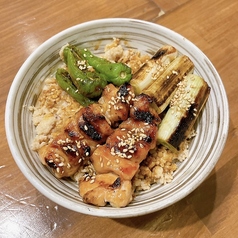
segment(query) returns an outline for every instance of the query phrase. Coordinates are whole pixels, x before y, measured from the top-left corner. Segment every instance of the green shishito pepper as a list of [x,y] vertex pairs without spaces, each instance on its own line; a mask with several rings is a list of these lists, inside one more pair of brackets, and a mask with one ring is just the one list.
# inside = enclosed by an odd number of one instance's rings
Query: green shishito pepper
[[66,70],[62,68],[58,68],[56,74],[56,79],[60,87],[66,92],[73,98],[83,106],[87,106],[93,103],[95,102],[86,97],[79,93],[76,87],[73,83],[69,75],[69,74]]
[[85,66],[86,66],[83,70],[78,67],[78,62],[83,60],[82,59],[78,57],[72,49],[67,46],[66,46],[63,51],[63,55],[67,68],[67,70],[70,76],[73,83],[76,87],[77,88],[79,93],[88,98],[94,98],[100,96],[103,90],[107,84],[107,80],[101,75],[97,72],[95,71],[91,71],[87,70],[87,65],[88,66],[87,62],[85,62]]
[[56,79],[60,87],[64,90],[76,100],[83,106],[86,106],[94,102],[92,99],[99,97],[107,84],[112,83],[117,86],[120,86],[125,83],[129,82],[132,77],[131,68],[122,63],[112,63],[105,59],[92,55],[90,51],[86,49],[81,49],[72,45],[68,45],[64,47],[62,56],[64,61],[66,65],[66,69],[59,68],[56,73]]
[[75,46],[71,46],[72,50],[81,58],[83,59],[98,72],[99,72],[102,77],[107,79],[106,80],[110,83],[112,83],[117,86],[121,86],[122,84],[127,83],[131,80],[132,77],[131,68],[126,65],[122,63],[117,63],[111,62],[103,58],[98,57],[94,55],[87,49],[82,49]]

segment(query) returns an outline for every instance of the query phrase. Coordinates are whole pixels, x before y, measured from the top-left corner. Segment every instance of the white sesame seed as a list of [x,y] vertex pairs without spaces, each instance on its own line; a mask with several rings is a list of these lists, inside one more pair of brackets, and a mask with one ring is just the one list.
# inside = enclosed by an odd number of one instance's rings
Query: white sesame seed
[[90,180],[90,184],[94,183],[95,181],[96,180],[92,179]]
[[174,70],[171,72],[176,75],[178,75],[178,72]]

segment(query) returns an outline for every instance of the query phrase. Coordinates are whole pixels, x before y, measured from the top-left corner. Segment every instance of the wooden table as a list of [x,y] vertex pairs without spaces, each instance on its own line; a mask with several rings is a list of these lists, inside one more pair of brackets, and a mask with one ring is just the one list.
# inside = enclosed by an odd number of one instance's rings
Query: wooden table
[[[119,1],[107,0],[76,1],[36,0],[0,0],[0,52],[1,60],[0,67],[1,71],[0,116],[0,159],[0,237],[141,237],[230,237],[237,237],[238,229],[237,223],[238,215],[238,178],[237,172],[238,164],[238,78],[237,74],[238,58],[238,0],[170,0],[123,0]],[[13,79],[19,68],[29,55],[42,43],[50,37],[62,30],[76,24],[90,20],[108,17],[121,17],[136,18],[158,23],[176,31],[195,43],[211,60],[220,74],[227,92],[230,108],[230,124],[228,140],[218,163],[208,178],[191,194],[177,203],[165,209],[152,214],[140,217],[124,219],[111,219],[94,217],[76,213],[59,206],[42,195],[27,181],[16,165],[12,157],[7,144],[4,126],[4,114],[6,98]]]

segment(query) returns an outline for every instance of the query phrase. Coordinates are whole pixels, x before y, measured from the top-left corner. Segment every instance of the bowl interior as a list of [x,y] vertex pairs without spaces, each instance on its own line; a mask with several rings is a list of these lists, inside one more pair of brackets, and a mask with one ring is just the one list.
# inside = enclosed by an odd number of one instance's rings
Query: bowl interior
[[[9,145],[13,156],[18,166],[30,182],[42,193],[50,199],[63,206],[75,211],[96,216],[114,217],[125,217],[143,215],[166,207],[183,198],[196,188],[209,174],[214,167],[223,149],[227,135],[229,117],[227,99],[221,79],[209,59],[192,43],[180,35],[166,28],[156,24],[132,19],[102,19],[77,25],[62,32],[51,38],[40,46],[25,62],[19,71],[14,80],[9,93],[6,109],[6,129]],[[69,180],[57,180],[40,162],[38,156],[30,147],[34,132],[31,113],[28,106],[34,105],[41,90],[42,83],[46,76],[53,74],[60,61],[58,55],[59,49],[67,43],[75,44],[88,48],[95,54],[101,54],[106,44],[112,41],[113,37],[120,38],[125,48],[137,48],[143,53],[153,54],[159,47],[165,44],[170,44],[174,46],[183,54],[189,56],[195,65],[195,73],[204,78],[211,87],[211,94],[196,127],[197,134],[190,146],[189,158],[180,164],[174,175],[174,179],[169,185],[155,185],[148,191],[139,193],[128,207],[118,209],[109,207],[98,208],[84,203],[78,194],[77,184]]]

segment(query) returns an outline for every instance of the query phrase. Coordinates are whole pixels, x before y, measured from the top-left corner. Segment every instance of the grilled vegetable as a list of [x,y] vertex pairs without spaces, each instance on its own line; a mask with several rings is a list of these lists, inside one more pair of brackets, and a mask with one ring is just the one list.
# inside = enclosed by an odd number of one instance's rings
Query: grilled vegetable
[[65,91],[78,102],[83,106],[87,106],[93,103],[94,103],[94,101],[89,99],[90,98],[85,97],[81,94],[78,91],[78,90],[74,84],[73,84],[71,79],[68,73],[65,69],[61,68],[58,68],[56,74],[56,79],[60,87]]
[[80,94],[81,94],[86,97],[90,98],[94,98],[100,96],[103,90],[107,84],[107,80],[101,75],[95,71],[92,71],[88,69],[88,65],[85,61],[78,57],[78,55],[74,53],[70,47],[66,46],[63,50],[63,57],[67,67],[67,70],[70,76],[73,83],[77,88]]
[[87,49],[82,49],[75,46],[68,46],[71,47],[75,54],[76,54],[81,58],[83,59],[98,72],[101,76],[107,80],[107,82],[112,83],[117,86],[119,86],[130,81],[132,77],[131,70],[131,68],[126,65],[122,63],[117,63],[111,62],[103,58],[98,57],[94,55]]
[[174,94],[172,100],[171,98],[170,106],[163,119],[159,127],[157,137],[157,141],[165,146],[174,152],[178,151],[181,143],[189,134],[199,114],[206,102],[210,92],[210,88],[206,82],[202,78],[198,76],[193,74],[189,74],[179,83]]
[[145,90],[144,89],[144,93],[152,97],[154,100],[157,112],[159,114],[166,108],[169,103],[171,95],[174,91],[176,87],[176,86],[183,78],[185,76],[193,71],[194,67],[194,65],[192,61],[187,56],[183,55],[184,56],[179,56],[171,62],[162,74]]
[[176,49],[174,47],[167,45],[165,45],[158,50],[151,59],[147,61],[133,77],[130,83],[134,88],[135,89],[135,93],[138,94],[142,93],[142,91],[148,88],[165,70],[168,65],[169,64],[176,58],[178,53]]

